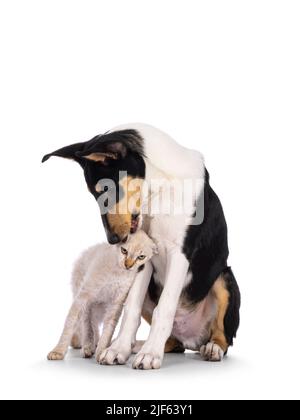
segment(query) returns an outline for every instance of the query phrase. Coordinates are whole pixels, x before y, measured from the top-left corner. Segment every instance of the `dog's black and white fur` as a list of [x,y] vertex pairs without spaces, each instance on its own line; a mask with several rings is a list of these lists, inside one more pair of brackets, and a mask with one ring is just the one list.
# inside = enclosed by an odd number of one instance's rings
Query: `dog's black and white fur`
[[[182,147],[166,134],[155,128],[144,124],[131,124],[114,129],[87,142],[71,145],[45,156],[43,162],[51,156],[57,156],[74,159],[82,166],[89,189],[97,200],[102,193],[98,180],[106,178],[112,179],[119,185],[116,207],[127,196],[126,185],[129,179],[146,180],[150,186],[152,179],[181,180],[186,178],[202,180],[202,185],[197,192],[199,196],[204,194],[204,219],[201,225],[191,225],[191,217],[195,210],[196,200],[190,203],[189,214],[177,215],[157,214],[142,218],[138,207],[126,214],[102,216],[109,243],[117,243],[125,239],[129,233],[142,226],[158,245],[159,253],[139,274],[131,290],[126,304],[121,328],[118,337],[100,357],[99,362],[105,364],[125,363],[131,354],[142,314],[151,325],[150,335],[137,354],[133,363],[134,368],[145,369],[160,368],[165,351],[189,349],[199,351],[205,360],[220,361],[233,343],[239,324],[240,293],[234,276],[227,264],[228,253],[227,228],[221,204],[217,196],[210,185],[209,176],[200,153]],[[127,178],[119,180],[119,171],[127,171]]]

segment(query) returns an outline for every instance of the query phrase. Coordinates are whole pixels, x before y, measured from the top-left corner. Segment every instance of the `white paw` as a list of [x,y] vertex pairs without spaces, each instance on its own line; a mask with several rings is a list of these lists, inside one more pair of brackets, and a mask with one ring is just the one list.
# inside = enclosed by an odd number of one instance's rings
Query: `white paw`
[[65,355],[62,353],[58,351],[53,351],[48,354],[47,359],[50,361],[60,361],[64,359]]
[[88,345],[84,345],[81,350],[81,356],[86,359],[92,358],[95,352],[95,346],[91,344],[86,344]]
[[96,357],[97,362],[102,365],[122,365],[126,364],[127,361],[131,354],[131,346],[118,345],[118,343],[114,342],[110,347],[101,352],[97,350]]
[[145,370],[156,369],[160,369],[163,359],[163,352],[161,355],[160,353],[155,351],[156,350],[149,350],[144,346],[136,356],[135,356],[132,367],[135,369]]
[[218,362],[222,361],[224,357],[224,353],[220,346],[217,344],[210,342],[205,345],[201,346],[200,350],[200,354],[202,358],[206,361]]

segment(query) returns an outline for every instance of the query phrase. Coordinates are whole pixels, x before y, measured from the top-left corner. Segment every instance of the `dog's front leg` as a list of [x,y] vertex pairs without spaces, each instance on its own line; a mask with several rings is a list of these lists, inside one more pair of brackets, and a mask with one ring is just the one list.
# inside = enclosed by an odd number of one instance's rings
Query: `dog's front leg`
[[138,369],[160,369],[163,358],[165,343],[171,334],[178,303],[188,271],[189,265],[188,261],[178,247],[170,252],[168,256],[167,271],[165,285],[158,304],[153,313],[152,324],[150,334],[148,339],[140,351],[135,358],[133,364],[133,368]]
[[152,264],[147,262],[143,271],[138,274],[130,291],[126,302],[124,306],[124,313],[120,330],[119,335],[109,348],[103,351],[103,353],[96,358],[100,364],[110,365],[119,364],[125,364],[131,354],[133,345],[135,344],[136,334],[141,321],[141,316],[142,308],[153,271]]

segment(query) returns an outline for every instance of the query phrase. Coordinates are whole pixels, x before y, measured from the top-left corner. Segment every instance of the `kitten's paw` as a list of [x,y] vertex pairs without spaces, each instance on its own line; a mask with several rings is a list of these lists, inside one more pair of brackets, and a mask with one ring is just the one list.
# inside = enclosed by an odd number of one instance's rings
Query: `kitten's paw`
[[205,345],[201,346],[200,350],[200,354],[201,356],[205,361],[218,362],[222,361],[224,357],[224,353],[220,346],[217,344],[210,342]]
[[84,345],[81,350],[81,356],[86,359],[88,359],[93,357],[95,353],[95,349],[94,345],[90,344],[86,344],[88,345]]
[[65,355],[62,353],[57,351],[53,351],[48,354],[47,359],[50,361],[59,361],[64,360]]

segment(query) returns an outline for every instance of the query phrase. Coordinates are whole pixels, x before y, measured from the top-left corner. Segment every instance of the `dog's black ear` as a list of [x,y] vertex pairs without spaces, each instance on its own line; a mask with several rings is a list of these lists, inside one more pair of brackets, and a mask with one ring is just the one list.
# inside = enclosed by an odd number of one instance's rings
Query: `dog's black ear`
[[138,133],[134,130],[123,130],[119,131],[106,133],[103,135],[99,135],[86,142],[71,145],[58,150],[50,154],[44,155],[43,162],[47,161],[52,156],[57,156],[72,159],[83,165],[85,160],[89,160],[107,165],[114,160],[124,159],[130,151],[136,153],[143,155],[143,144],[142,139]]
[[44,156],[42,160],[43,163],[47,161],[50,157],[55,156],[70,159],[72,159],[78,162],[80,162],[80,160],[76,154],[83,150],[84,146],[86,143],[84,142],[82,143],[78,143],[64,147]]

